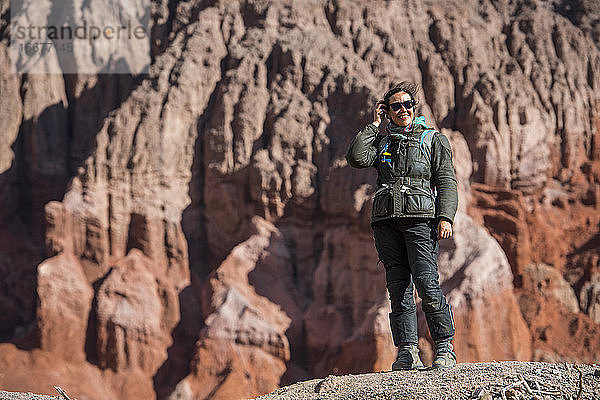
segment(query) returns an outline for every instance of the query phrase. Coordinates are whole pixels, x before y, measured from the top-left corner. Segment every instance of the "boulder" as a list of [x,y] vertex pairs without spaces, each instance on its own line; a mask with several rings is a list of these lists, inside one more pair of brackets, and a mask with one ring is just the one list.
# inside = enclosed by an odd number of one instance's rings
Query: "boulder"
[[55,353],[57,358],[69,361],[83,361],[86,357],[85,350],[89,313],[91,309],[93,296],[93,290],[84,276],[82,268],[77,259],[68,253],[64,253],[48,259],[38,266],[38,283],[37,292],[39,300],[37,311],[37,328],[39,332],[40,349]]
[[179,319],[179,305],[177,291],[169,281],[156,273],[156,268],[152,266],[152,260],[143,256],[139,250],[134,249],[119,263],[111,268],[98,287],[95,299],[94,310],[97,335],[96,348],[99,366],[103,368],[109,368],[116,372],[137,368],[147,374],[154,373],[167,357],[166,351],[171,343],[171,332]]

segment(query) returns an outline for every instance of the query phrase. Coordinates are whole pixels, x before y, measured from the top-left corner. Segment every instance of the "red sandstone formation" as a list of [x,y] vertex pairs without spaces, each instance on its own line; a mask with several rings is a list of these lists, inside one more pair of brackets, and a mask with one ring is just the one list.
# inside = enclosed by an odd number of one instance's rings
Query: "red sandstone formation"
[[[0,41],[0,222],[0,387],[50,393],[55,383],[77,398],[239,399],[268,392],[279,385],[316,376],[388,369],[394,355],[387,317],[389,305],[368,222],[375,172],[349,168],[343,158],[351,137],[370,120],[372,105],[391,83],[409,78],[422,86],[420,113],[452,140],[461,201],[453,238],[441,242],[439,272],[457,321],[456,347],[460,362],[508,359],[592,362],[600,356],[600,8],[595,2],[521,1],[371,2],[354,0],[306,1],[152,1],[152,67],[148,75],[10,75],[7,34]],[[425,359],[431,359],[431,346],[421,317],[420,345]],[[0,32],[8,31],[9,2],[1,3]],[[92,3],[72,0],[73,9],[94,7]]]

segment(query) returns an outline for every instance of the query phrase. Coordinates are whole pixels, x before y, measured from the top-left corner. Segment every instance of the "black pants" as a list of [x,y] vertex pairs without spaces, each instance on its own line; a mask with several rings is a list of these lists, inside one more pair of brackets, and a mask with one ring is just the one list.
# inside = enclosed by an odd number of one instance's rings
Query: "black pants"
[[450,306],[440,288],[437,264],[438,243],[436,227],[433,220],[413,218],[394,218],[373,224],[375,244],[378,252],[379,258],[384,264],[386,272],[386,282],[391,303],[390,324],[395,346],[405,343],[418,343],[416,308],[413,295],[413,282],[422,301],[422,308],[425,314],[431,336],[434,341],[454,335],[454,323]]

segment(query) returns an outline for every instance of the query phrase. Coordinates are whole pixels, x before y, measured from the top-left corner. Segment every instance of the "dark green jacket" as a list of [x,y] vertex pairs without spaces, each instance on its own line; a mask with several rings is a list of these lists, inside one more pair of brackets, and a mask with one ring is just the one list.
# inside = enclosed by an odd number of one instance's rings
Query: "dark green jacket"
[[453,222],[458,207],[457,181],[455,177],[451,147],[448,140],[445,136],[422,125],[413,123],[414,128],[404,135],[379,135],[379,128],[369,123],[352,141],[346,156],[349,165],[356,168],[374,167],[378,173],[378,188],[374,195],[371,221],[372,223],[392,217],[408,217],[444,219]]

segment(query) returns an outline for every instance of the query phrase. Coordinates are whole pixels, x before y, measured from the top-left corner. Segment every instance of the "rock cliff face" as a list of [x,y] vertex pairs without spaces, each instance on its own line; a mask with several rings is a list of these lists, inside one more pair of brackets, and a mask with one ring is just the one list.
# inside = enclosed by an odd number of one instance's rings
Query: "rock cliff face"
[[[441,242],[439,273],[455,313],[457,329],[455,344],[461,362],[507,359],[593,362],[600,352],[600,5],[585,1],[416,1],[372,2],[350,1],[153,1],[152,6],[152,64],[149,75],[10,75],[8,52],[9,3],[2,2],[0,57],[0,222],[0,365],[7,365],[0,377],[2,388],[42,392],[58,383],[78,398],[242,399],[271,391],[281,384],[328,374],[388,369],[395,356],[388,325],[389,305],[369,226],[370,198],[375,188],[375,171],[350,169],[343,157],[352,136],[370,120],[373,104],[394,81],[413,80],[422,86],[419,112],[451,140],[461,192],[454,238]],[[424,359],[432,357],[425,326],[419,326]],[[74,1],[75,7],[91,7],[91,3]]]

